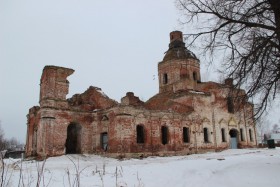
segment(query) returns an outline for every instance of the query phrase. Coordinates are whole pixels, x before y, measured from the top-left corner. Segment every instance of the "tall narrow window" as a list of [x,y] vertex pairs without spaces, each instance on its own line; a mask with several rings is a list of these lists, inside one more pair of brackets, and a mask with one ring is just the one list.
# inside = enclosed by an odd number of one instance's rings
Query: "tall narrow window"
[[164,73],[163,76],[163,84],[167,84],[168,82],[168,77],[167,73]]
[[221,130],[222,140],[222,142],[226,142],[225,133],[225,129],[223,127]]
[[195,72],[193,72],[193,80],[197,81],[195,80],[197,80],[197,73]]
[[240,132],[240,137],[241,141],[244,141],[244,137],[243,130],[241,127]]
[[183,127],[183,142],[185,143],[189,143],[189,128],[185,127]]
[[232,97],[228,97],[227,100],[227,105],[229,114],[230,113],[234,113],[234,106]]
[[101,146],[104,151],[107,151],[108,145],[108,136],[107,132],[103,132],[105,133],[101,133],[101,139],[100,137],[101,142]]
[[207,143],[209,142],[208,131],[208,129],[207,128],[203,128],[204,136],[204,142]]
[[252,132],[251,128],[250,130],[249,128],[249,135],[250,141],[253,141]]
[[168,143],[168,128],[166,126],[162,126],[161,128],[162,138],[162,144],[164,144],[164,145]]
[[136,129],[137,133],[137,143],[144,143],[144,127],[141,125],[137,125]]

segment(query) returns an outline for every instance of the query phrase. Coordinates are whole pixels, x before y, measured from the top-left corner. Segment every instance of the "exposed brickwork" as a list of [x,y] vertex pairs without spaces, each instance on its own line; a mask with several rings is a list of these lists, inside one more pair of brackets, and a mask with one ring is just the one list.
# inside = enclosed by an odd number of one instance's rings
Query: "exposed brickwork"
[[238,90],[234,88],[232,79],[226,79],[224,84],[212,82],[201,82],[200,63],[197,57],[186,48],[180,31],[170,32],[170,44],[163,61],[158,64],[159,84],[159,93],[152,97],[146,102],[142,101],[130,91],[121,99],[121,103],[116,102],[104,94],[101,89],[91,86],[83,94],[76,94],[66,100],[69,83],[66,78],[75,71],[66,67],[46,66],[43,71],[41,79],[40,106],[33,107],[29,110],[27,128],[26,156],[39,156],[39,157],[60,155],[68,153],[96,153],[101,154],[106,153],[112,156],[125,156],[166,155],[188,154],[201,152],[222,150],[230,147],[234,135],[237,139],[236,143],[239,148],[256,146],[256,137],[255,124],[253,118],[253,105],[248,102],[244,90]]
[[57,108],[61,109],[63,108],[67,110],[68,106],[66,99],[66,95],[68,94],[69,87],[69,83],[67,79],[68,76],[72,74],[75,71],[71,69],[54,66],[45,66],[45,67],[42,74],[40,84],[40,107],[46,107]]
[[134,96],[134,93],[132,92],[127,92],[126,96],[121,99],[121,104],[124,105],[140,106],[143,106],[144,104],[144,102],[139,99],[139,97]]
[[101,89],[96,87],[91,86],[82,94],[74,94],[72,98],[68,99],[68,102],[72,110],[73,109],[79,111],[90,111],[102,109],[109,108],[113,106],[117,105],[117,102],[109,98]]

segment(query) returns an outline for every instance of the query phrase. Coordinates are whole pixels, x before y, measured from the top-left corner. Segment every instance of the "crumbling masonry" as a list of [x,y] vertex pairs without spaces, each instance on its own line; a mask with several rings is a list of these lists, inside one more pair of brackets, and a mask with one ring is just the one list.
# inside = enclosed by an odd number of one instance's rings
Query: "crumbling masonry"
[[69,83],[67,79],[75,70],[54,66],[45,66],[42,74],[40,88],[40,106],[34,106],[29,110],[27,127],[26,156],[53,156],[74,153],[83,153],[106,154],[110,156],[128,156],[169,155],[188,154],[209,151],[214,151],[232,148],[256,147],[256,131],[253,116],[253,105],[248,102],[244,90],[234,88],[233,79],[226,79],[224,84],[212,82],[201,82],[200,63],[197,57],[186,48],[180,31],[170,32],[170,41],[169,48],[162,61],[158,63],[159,93],[144,103],[130,91],[121,99],[121,103],[116,102],[105,95],[100,88],[90,86],[83,94],[74,94],[71,99],[66,99]]

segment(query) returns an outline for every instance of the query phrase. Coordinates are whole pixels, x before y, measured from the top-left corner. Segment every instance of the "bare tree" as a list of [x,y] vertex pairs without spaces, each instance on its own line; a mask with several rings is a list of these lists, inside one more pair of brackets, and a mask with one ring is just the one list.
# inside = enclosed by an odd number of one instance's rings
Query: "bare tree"
[[266,143],[267,139],[269,139],[271,134],[271,123],[266,117],[262,117],[258,120],[257,121],[257,127],[256,125],[257,129],[257,136],[259,143]]
[[1,123],[1,119],[0,121],[0,151],[7,150],[11,150],[13,151],[22,147],[23,147],[23,144],[14,137],[13,137],[9,139],[5,138],[4,130],[2,128]]
[[272,128],[272,133],[280,133],[280,126],[279,128],[278,124],[274,124]]
[[14,137],[13,137],[9,139],[4,140],[6,141],[6,149],[8,149],[10,151],[15,151],[19,149],[20,149],[21,143]]
[[1,120],[0,122],[0,151],[5,150],[7,146],[7,143],[4,137],[4,129],[3,131],[1,124]]
[[222,71],[226,76],[236,79],[236,87],[245,86],[248,96],[255,99],[256,118],[261,116],[268,106],[270,102],[276,98],[280,90],[280,52],[280,0],[185,0],[176,0],[178,7],[183,14],[183,20],[181,20],[183,24],[191,23],[197,27],[197,32],[190,34],[186,34],[186,41],[189,47],[198,47],[202,50],[203,54],[209,57],[209,62],[213,62],[213,57],[222,57],[223,63],[223,67]]

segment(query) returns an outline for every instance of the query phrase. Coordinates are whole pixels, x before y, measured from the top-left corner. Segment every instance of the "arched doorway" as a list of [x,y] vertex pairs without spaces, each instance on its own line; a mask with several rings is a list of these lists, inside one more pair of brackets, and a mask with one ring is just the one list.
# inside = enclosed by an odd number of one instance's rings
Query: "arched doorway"
[[65,145],[66,149],[66,154],[80,154],[81,152],[81,125],[75,123],[71,123],[67,128],[67,137]]
[[238,131],[236,129],[232,129],[229,131],[230,139],[231,137],[230,144],[230,148],[233,149],[237,149],[238,147]]

